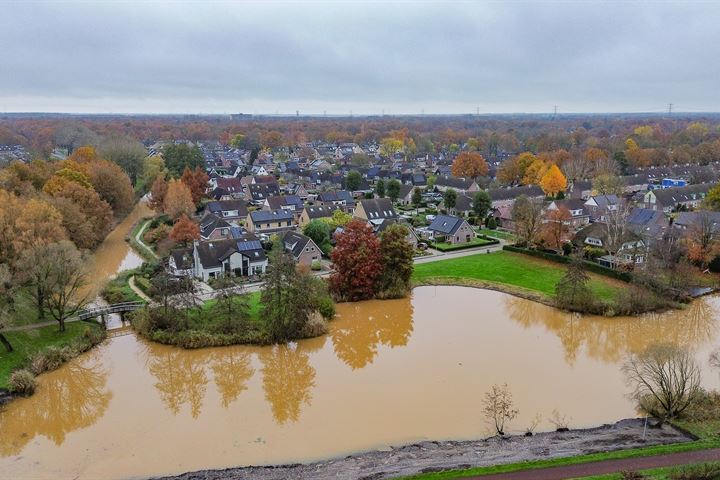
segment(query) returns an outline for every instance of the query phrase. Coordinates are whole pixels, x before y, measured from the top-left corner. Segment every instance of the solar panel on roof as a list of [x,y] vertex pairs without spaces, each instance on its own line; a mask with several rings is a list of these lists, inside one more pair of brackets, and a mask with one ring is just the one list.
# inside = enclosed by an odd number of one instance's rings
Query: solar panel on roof
[[262,249],[261,241],[256,240],[251,240],[247,241],[237,241],[237,247],[238,251],[246,251]]

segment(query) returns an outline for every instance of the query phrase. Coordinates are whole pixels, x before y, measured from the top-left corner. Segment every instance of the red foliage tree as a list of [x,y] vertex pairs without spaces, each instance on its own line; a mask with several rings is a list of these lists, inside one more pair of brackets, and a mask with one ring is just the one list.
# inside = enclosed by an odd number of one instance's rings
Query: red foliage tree
[[177,242],[187,244],[200,238],[200,232],[199,225],[191,220],[188,216],[183,214],[173,227],[170,233],[170,238]]
[[209,177],[204,170],[197,166],[195,170],[191,170],[186,166],[181,177],[181,181],[189,188],[194,202],[196,206],[205,195],[208,185]]
[[376,292],[378,283],[383,272],[383,261],[380,249],[380,242],[368,224],[360,220],[353,220],[346,225],[343,232],[337,238],[337,242],[331,256],[335,271],[330,278],[330,287],[333,294],[338,298],[350,301],[356,301],[373,298]]

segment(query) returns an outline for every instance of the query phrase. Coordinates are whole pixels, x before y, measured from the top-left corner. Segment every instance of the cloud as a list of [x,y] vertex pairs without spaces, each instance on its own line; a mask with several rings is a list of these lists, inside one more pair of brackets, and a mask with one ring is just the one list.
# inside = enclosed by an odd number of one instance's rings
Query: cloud
[[479,108],[486,112],[549,111],[556,103],[562,111],[657,111],[670,101],[680,110],[720,111],[715,82],[720,76],[720,31],[716,26],[720,4],[701,3],[559,2],[371,2],[225,2],[211,3],[131,2],[103,3],[17,2],[5,7],[0,20],[0,43],[3,47],[0,81],[0,111],[137,112],[243,112],[366,113],[418,113],[465,113]]

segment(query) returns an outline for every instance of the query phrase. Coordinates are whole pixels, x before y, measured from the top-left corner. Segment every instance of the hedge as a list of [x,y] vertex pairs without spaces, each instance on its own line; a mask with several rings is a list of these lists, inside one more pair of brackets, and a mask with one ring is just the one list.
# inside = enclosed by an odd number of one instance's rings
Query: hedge
[[472,241],[467,243],[457,244],[445,244],[441,243],[433,245],[433,248],[443,252],[453,251],[457,250],[482,247],[494,245],[499,244],[499,240],[493,239],[488,239],[488,236],[483,238],[477,238]]
[[[567,256],[563,256],[546,252],[508,245],[503,246],[503,250],[524,254],[540,258],[558,263],[567,264],[571,262],[571,258]],[[591,272],[620,280],[626,282],[630,282],[632,278],[631,272],[618,271],[595,263],[584,260],[583,262],[586,269]]]

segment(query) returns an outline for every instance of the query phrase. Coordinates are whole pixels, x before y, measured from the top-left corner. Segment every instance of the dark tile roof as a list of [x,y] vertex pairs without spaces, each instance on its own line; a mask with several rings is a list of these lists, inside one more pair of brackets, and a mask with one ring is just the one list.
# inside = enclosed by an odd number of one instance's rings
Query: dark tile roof
[[193,257],[193,248],[181,248],[179,249],[175,249],[171,251],[171,255],[175,263],[176,268],[180,270],[192,269],[194,260]]
[[540,197],[544,197],[544,193],[540,187],[535,185],[529,186],[522,186],[507,188],[501,188],[489,189],[488,193],[492,201],[507,200],[511,200],[523,195],[525,195],[531,198]]
[[472,179],[467,179],[458,177],[444,176],[438,176],[435,181],[435,185],[447,187],[452,188],[459,190],[467,190],[471,187],[474,182]]
[[280,241],[282,241],[285,250],[291,253],[296,260],[299,258],[307,244],[312,241],[309,237],[301,233],[293,231],[285,231],[279,235]]
[[265,253],[259,240],[254,235],[248,235],[239,239],[228,239],[198,242],[195,247],[197,251],[200,262],[204,268],[217,268],[221,266],[223,261],[228,258],[234,253],[239,253],[249,258],[251,262],[256,262],[265,260]]
[[211,213],[207,213],[200,221],[200,232],[202,237],[206,238],[210,236],[215,229],[230,228],[230,225],[227,221],[220,217]]
[[360,202],[369,220],[392,218],[397,218],[397,214],[393,208],[392,201],[388,198],[375,199],[361,200]]
[[661,189],[652,190],[659,203],[666,207],[673,206],[679,203],[699,200],[704,198],[708,190],[714,186],[712,183],[701,184],[691,185],[684,187]]
[[258,210],[250,212],[250,217],[254,223],[261,222],[266,222],[285,221],[292,220],[293,216],[292,212],[282,209],[268,211],[264,210]]
[[209,201],[206,207],[206,211],[215,214],[221,215],[221,212],[227,211],[238,210],[238,217],[246,217],[248,212],[247,208],[247,204],[244,200],[238,199],[231,200]]
[[464,221],[462,218],[456,216],[440,214],[436,216],[432,223],[429,225],[428,229],[434,231],[439,232],[443,234],[449,235],[453,235],[460,227]]
[[269,196],[266,200],[271,210],[275,210],[280,209],[285,206],[292,206],[294,211],[301,211],[303,207],[303,201],[296,195],[279,195],[277,196]]
[[332,216],[333,212],[339,209],[336,205],[330,205],[328,206],[307,206],[303,209],[307,212],[308,217],[312,220],[318,218],[328,217]]

